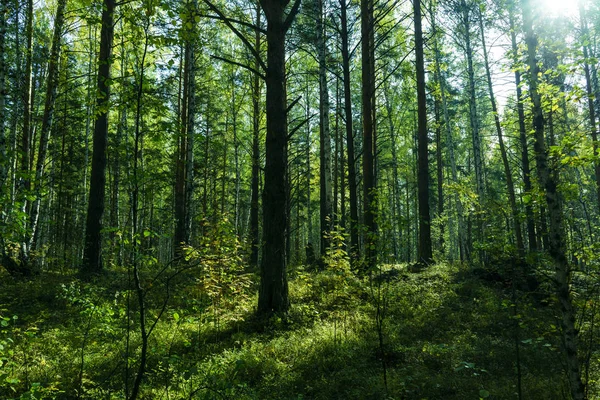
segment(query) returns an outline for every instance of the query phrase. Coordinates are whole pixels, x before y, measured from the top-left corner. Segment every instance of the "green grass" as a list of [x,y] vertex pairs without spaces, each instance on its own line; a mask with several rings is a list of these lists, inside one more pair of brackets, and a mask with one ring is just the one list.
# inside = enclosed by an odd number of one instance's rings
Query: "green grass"
[[[419,273],[410,273],[402,266],[384,266],[383,275],[391,279],[357,278],[344,267],[311,274],[299,268],[291,271],[290,291],[292,307],[288,315],[262,320],[253,316],[256,287],[247,277],[232,276],[221,282],[237,289],[214,291],[190,275],[180,280],[150,339],[150,355],[140,398],[160,399],[517,399],[515,337],[518,333],[524,399],[563,399],[568,392],[562,369],[554,307],[539,305],[520,292],[518,310],[514,311],[510,292],[500,284],[483,283],[456,266],[440,264]],[[125,399],[126,344],[129,340],[129,389],[137,367],[141,339],[137,324],[137,298],[126,290],[125,271],[116,271],[91,284],[69,277],[47,274],[32,282],[18,282],[5,277],[0,285],[0,315],[6,320],[0,331],[0,380],[0,398],[62,398]],[[157,289],[148,292],[149,320],[158,314],[164,293]],[[381,343],[376,319],[379,307],[381,337]],[[387,377],[387,388],[384,382],[384,365]],[[398,273],[384,273],[397,268]]]

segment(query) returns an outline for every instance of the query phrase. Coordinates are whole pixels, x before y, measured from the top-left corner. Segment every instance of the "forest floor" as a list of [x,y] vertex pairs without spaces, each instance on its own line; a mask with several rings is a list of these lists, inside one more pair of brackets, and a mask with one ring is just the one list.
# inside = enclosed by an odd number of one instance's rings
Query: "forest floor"
[[[186,274],[170,294],[165,308],[149,337],[148,360],[139,398],[156,399],[518,399],[520,370],[521,399],[562,399],[568,396],[560,355],[556,313],[551,300],[512,288],[511,282],[494,279],[495,275],[477,277],[464,267],[440,264],[414,274],[404,266],[387,266],[375,275],[360,279],[343,267],[312,273],[296,267],[290,271],[291,310],[287,316],[261,320],[253,316],[257,278],[252,274],[198,278]],[[46,273],[32,281],[18,281],[0,275],[0,398],[121,399],[132,389],[140,355],[139,312],[135,291],[127,290],[127,271],[113,271],[91,283],[85,283],[70,275]],[[165,293],[147,279],[146,300],[148,328],[163,309]]]

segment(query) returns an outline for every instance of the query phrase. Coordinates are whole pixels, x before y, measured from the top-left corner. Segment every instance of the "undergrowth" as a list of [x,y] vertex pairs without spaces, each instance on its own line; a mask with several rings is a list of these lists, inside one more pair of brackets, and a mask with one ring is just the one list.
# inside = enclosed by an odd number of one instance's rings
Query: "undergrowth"
[[[256,278],[251,274],[238,273],[225,276],[207,272],[195,277],[189,275],[180,281],[149,340],[149,360],[140,398],[151,399],[517,399],[519,366],[523,399],[564,399],[568,392],[561,361],[556,314],[551,302],[541,303],[524,292],[508,290],[503,282],[492,283],[475,278],[466,268],[442,263],[418,273],[410,273],[405,266],[385,266],[369,275],[356,276],[347,264],[333,263],[318,273],[299,267],[290,272],[291,309],[288,315],[263,320],[254,316]],[[28,283],[4,279],[0,287],[0,399],[124,399],[132,383],[141,339],[136,326],[136,301],[127,288],[126,271],[114,271],[89,284],[76,278],[49,274]],[[148,294],[149,319],[159,315],[161,294]],[[597,375],[597,370],[590,370],[590,381]]]

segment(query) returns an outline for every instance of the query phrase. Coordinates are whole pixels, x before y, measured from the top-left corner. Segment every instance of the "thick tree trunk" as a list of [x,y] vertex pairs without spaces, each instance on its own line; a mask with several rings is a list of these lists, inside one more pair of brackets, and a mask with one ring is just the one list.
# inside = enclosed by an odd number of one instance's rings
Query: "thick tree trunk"
[[520,256],[524,256],[524,250],[523,237],[519,217],[519,211],[517,206],[513,180],[508,158],[503,136],[501,124],[493,89],[485,38],[485,34],[483,20],[483,14],[479,10],[479,24],[481,35],[484,58],[484,63],[492,111],[494,118],[497,135],[506,179],[507,191],[509,202],[513,217],[513,228],[515,235],[517,250]]
[[97,84],[98,92],[96,106],[97,116],[94,128],[92,164],[89,198],[86,221],[85,243],[82,270],[87,273],[99,273],[103,268],[101,255],[102,239],[101,234],[103,217],[105,205],[105,191],[106,177],[105,173],[107,161],[106,155],[108,134],[108,121],[110,90],[110,77],[112,46],[114,31],[114,20],[115,0],[104,0],[103,5],[100,50],[98,62],[98,75]]
[[[531,170],[529,162],[529,155],[527,133],[525,123],[525,116],[522,91],[521,86],[521,74],[518,68],[515,68],[515,78],[517,98],[517,107],[519,127],[519,139],[521,146],[521,165],[523,176],[523,180],[524,190],[526,194],[531,193],[532,189],[531,176]],[[529,251],[536,251],[538,247],[533,209],[530,202],[525,205],[525,210],[529,247]],[[509,11],[509,15],[511,39],[511,48],[515,63],[519,63],[518,53],[518,49],[515,29],[513,3],[510,4]]]
[[418,191],[419,227],[418,256],[417,261],[420,265],[425,266],[429,265],[433,260],[432,250],[430,208],[429,201],[429,172],[427,118],[426,100],[425,74],[423,48],[423,38],[421,16],[421,5],[420,0],[413,0],[415,35],[416,70],[417,90],[418,122],[418,147],[417,151],[418,155],[417,183]]
[[286,312],[289,307],[287,273],[286,240],[288,233],[288,225],[287,156],[288,133],[287,128],[287,111],[285,87],[285,35],[295,16],[299,3],[295,4],[288,16],[285,11],[288,0],[260,0],[267,19],[267,60],[266,81],[267,91],[266,100],[267,122],[265,177],[263,196],[263,221],[264,243],[261,267],[261,278],[258,303],[258,312],[265,314],[276,312]]
[[323,0],[318,0],[318,14],[316,23],[317,37],[317,48],[319,67],[320,138],[320,240],[321,244],[320,248],[321,256],[325,255],[326,251],[329,246],[329,235],[333,225],[332,205],[331,160],[331,139],[329,119],[329,111],[330,107],[327,76],[326,45],[326,37],[325,26],[323,22],[323,17],[324,9]]
[[349,37],[347,15],[347,0],[340,0],[341,16],[341,21],[342,61],[344,92],[344,109],[346,133],[347,150],[348,182],[350,209],[350,218],[349,222],[350,228],[350,254],[352,259],[357,260],[359,252],[358,213],[358,201],[354,143],[353,121],[352,110],[352,98],[350,76],[350,64]]
[[523,25],[526,36],[528,56],[530,92],[532,103],[533,125],[535,133],[535,140],[534,145],[538,177],[545,194],[549,219],[549,252],[555,264],[555,280],[558,300],[562,317],[561,321],[563,342],[567,373],[571,390],[571,394],[574,400],[585,400],[585,392],[581,377],[581,373],[578,355],[578,334],[575,325],[575,311],[570,292],[571,269],[567,259],[561,195],[558,190],[558,172],[548,164],[548,154],[544,134],[544,118],[542,108],[541,96],[538,90],[538,75],[539,69],[537,65],[536,53],[538,42],[533,29],[533,10],[530,0],[523,0]]
[[365,245],[364,255],[366,268],[371,269],[375,267],[377,262],[376,245],[376,224],[375,219],[377,213],[374,156],[375,127],[374,120],[375,78],[373,68],[373,37],[374,33],[373,0],[361,0],[360,10],[361,14],[361,46],[362,58],[361,62],[362,68],[362,107],[363,129],[363,190],[364,202],[363,206],[364,214],[365,237],[364,241]]

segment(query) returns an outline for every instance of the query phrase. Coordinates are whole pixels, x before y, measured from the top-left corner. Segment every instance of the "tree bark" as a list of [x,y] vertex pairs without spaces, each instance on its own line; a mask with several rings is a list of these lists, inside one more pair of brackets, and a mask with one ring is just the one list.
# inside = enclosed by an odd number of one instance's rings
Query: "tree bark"
[[416,69],[417,91],[418,121],[418,150],[418,165],[417,174],[419,221],[419,231],[418,254],[417,263],[423,266],[429,265],[433,260],[431,234],[431,226],[429,198],[429,172],[427,118],[426,100],[425,74],[423,48],[423,38],[421,16],[421,5],[420,0],[413,0],[415,36]]
[[258,303],[258,313],[269,314],[275,312],[287,312],[289,305],[287,273],[286,240],[288,233],[288,194],[286,181],[287,177],[287,146],[288,142],[286,92],[285,85],[285,36],[297,12],[299,0],[295,4],[286,16],[285,9],[290,0],[260,0],[267,19],[267,58],[266,81],[267,92],[266,97],[267,125],[265,175],[263,198],[263,221],[264,243],[261,267],[261,278]]
[[97,89],[98,91],[96,105],[97,116],[94,127],[92,165],[90,183],[89,201],[87,209],[85,243],[82,270],[87,273],[99,273],[103,268],[101,253],[102,243],[101,229],[105,205],[105,190],[106,178],[105,173],[107,162],[106,154],[108,135],[108,122],[110,91],[110,74],[112,59],[112,45],[114,33],[114,22],[115,0],[104,0],[103,5],[100,50],[98,62]]
[[373,0],[361,0],[360,7],[361,18],[362,86],[363,151],[363,190],[364,202],[363,206],[365,233],[364,246],[365,267],[372,270],[377,264],[376,245],[376,225],[375,220],[377,211],[374,162],[374,150],[375,130],[374,119],[375,79],[373,67],[373,37],[374,33]]
[[65,15],[66,0],[59,0],[57,6],[56,16],[54,24],[54,28],[51,52],[48,64],[48,70],[44,111],[40,133],[40,140],[36,166],[34,185],[35,191],[35,199],[32,206],[30,220],[31,235],[28,246],[28,250],[34,248],[39,234],[38,223],[40,209],[42,180],[52,125],[58,84],[58,68]]
[[347,149],[348,182],[350,209],[350,218],[349,222],[350,228],[350,253],[352,260],[357,260],[359,253],[358,212],[357,185],[355,159],[354,140],[352,106],[352,98],[350,76],[350,64],[349,37],[347,15],[347,0],[340,0],[341,14],[341,21],[342,61],[344,92],[344,108]]
[[[187,11],[187,18],[182,27],[185,40],[184,49],[183,92],[183,98],[181,110],[181,129],[178,144],[178,158],[176,164],[176,185],[175,192],[176,196],[175,203],[176,207],[175,211],[176,227],[174,238],[175,257],[183,257],[183,246],[190,244],[191,228],[191,207],[193,192],[194,133],[195,111],[195,72],[194,29],[195,23],[194,18],[196,9],[195,2],[189,0],[186,5]],[[186,22],[191,22],[192,29],[188,29]]]
[[326,255],[326,251],[330,244],[329,237],[333,224],[332,206],[331,159],[331,141],[329,113],[330,107],[327,75],[326,54],[327,48],[325,26],[323,22],[324,6],[324,0],[318,0],[318,14],[316,23],[317,37],[317,48],[319,68],[319,86],[320,120],[320,227],[320,236],[321,242],[320,251],[322,256]]

